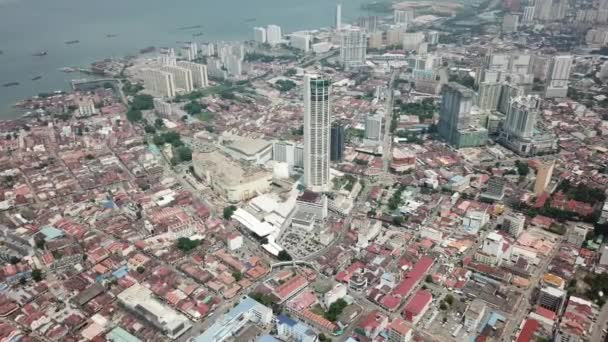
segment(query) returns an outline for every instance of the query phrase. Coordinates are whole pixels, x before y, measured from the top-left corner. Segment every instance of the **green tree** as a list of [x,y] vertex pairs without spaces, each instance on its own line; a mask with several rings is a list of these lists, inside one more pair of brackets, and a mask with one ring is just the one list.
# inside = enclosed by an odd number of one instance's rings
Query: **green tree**
[[446,303],[442,301],[440,304],[440,310],[444,311],[448,309],[448,307]]
[[446,303],[450,305],[450,306],[452,305],[454,301],[454,297],[452,295],[448,294],[449,295],[446,295],[445,299],[444,299]]
[[195,101],[190,101],[190,102],[186,104],[183,108],[188,114],[193,115],[199,114],[201,113],[203,108],[201,104],[199,102]]
[[184,252],[189,252],[199,246],[200,242],[199,240],[192,240],[188,238],[182,237],[177,240],[177,245],[176,243],[177,248]]
[[281,250],[278,254],[277,258],[281,261],[291,261],[292,259],[292,258],[287,251],[283,250]]
[[130,104],[131,109],[134,110],[149,110],[154,108],[153,99],[154,98],[150,95],[144,94],[137,94],[139,95],[135,95],[131,103]]
[[232,273],[232,275],[235,279],[237,282],[241,280],[243,278],[243,274],[241,272],[237,271],[236,271]]
[[147,124],[146,124],[144,128],[145,132],[149,134],[155,134],[156,132],[156,130],[154,126]]
[[348,305],[346,301],[344,299],[340,298],[331,304],[324,316],[327,320],[334,322],[336,321],[338,317],[346,307]]
[[517,160],[515,163],[515,165],[517,169],[517,171],[520,176],[527,176],[529,173],[530,169],[527,163]]
[[12,265],[14,265],[18,264],[21,260],[20,258],[15,256],[11,256],[9,260]]
[[38,269],[33,269],[31,273],[32,279],[37,282],[39,282],[43,277],[42,271]]
[[286,92],[291,90],[296,87],[296,83],[290,80],[279,80],[275,82],[274,87],[281,92]]
[[143,118],[142,112],[139,110],[132,109],[128,111],[126,115],[128,120],[133,123],[141,121]]
[[143,274],[145,271],[145,267],[143,266],[138,266],[136,270],[137,270],[138,273]]
[[235,206],[232,205],[225,208],[224,207],[223,213],[223,217],[225,220],[229,220],[237,209]]
[[181,146],[177,148],[177,156],[180,161],[191,161],[192,159],[192,151],[189,147],[185,146]]
[[163,119],[159,118],[155,119],[154,125],[157,129],[161,129],[165,127]]

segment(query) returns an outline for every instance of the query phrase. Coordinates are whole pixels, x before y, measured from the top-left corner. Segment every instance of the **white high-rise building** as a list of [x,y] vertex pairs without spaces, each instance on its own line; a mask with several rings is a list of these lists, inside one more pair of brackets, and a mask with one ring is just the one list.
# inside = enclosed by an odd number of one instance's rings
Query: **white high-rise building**
[[382,115],[368,115],[365,122],[365,128],[364,135],[365,139],[375,141],[382,141]]
[[335,29],[338,31],[342,30],[341,29],[341,4],[337,4],[336,6],[335,19]]
[[500,83],[494,82],[483,82],[479,84],[478,101],[478,107],[484,110],[497,110],[499,103],[501,94],[502,86]]
[[347,30],[342,30],[340,37],[340,59],[342,64],[345,68],[358,67],[365,65],[367,42],[365,31],[359,28],[352,28]]
[[419,47],[424,41],[424,33],[422,32],[415,32],[413,33],[404,33],[403,35],[403,39],[402,43],[403,45],[403,49],[407,51],[416,51]]
[[182,49],[182,53],[184,57],[186,60],[191,61],[195,60],[198,56],[198,46],[196,42],[191,42],[185,45],[184,45]]
[[306,75],[304,78],[304,185],[313,192],[324,192],[329,190],[330,149],[331,113],[331,106],[330,102],[331,90],[331,82],[316,75]]
[[203,56],[207,56],[207,57],[215,55],[215,47],[213,43],[207,43],[200,46],[201,53]]
[[553,57],[549,76],[549,80],[546,91],[545,97],[550,98],[563,97],[567,96],[569,78],[573,60],[572,56],[563,55]]
[[226,66],[228,73],[232,76],[241,76],[242,72],[242,63],[241,59],[234,55],[229,55],[227,59]]
[[144,83],[144,87],[159,95],[165,97],[174,97],[176,92],[174,78],[172,73],[162,71],[157,69],[145,68],[142,72],[141,76]]
[[167,53],[161,55],[159,59],[161,66],[175,66],[177,61],[174,50],[172,48],[167,51]]
[[175,83],[176,89],[180,89],[186,93],[190,92],[194,89],[193,82],[192,72],[188,69],[182,67],[176,66],[163,66],[160,70],[173,74],[174,81]]
[[413,21],[414,19],[414,11],[412,10],[395,10],[394,13],[394,23],[397,24],[407,24]]
[[533,136],[535,127],[538,109],[540,105],[540,97],[529,95],[527,96],[520,96],[511,100],[506,118],[504,130],[507,135],[512,136],[510,135],[520,138],[530,138]]
[[290,40],[290,45],[294,48],[307,52],[310,50],[310,35],[307,33],[295,33],[291,35]]
[[534,15],[535,7],[533,6],[525,6],[524,9],[522,20],[523,23],[525,24],[529,24],[533,22],[534,20]]
[[517,238],[523,231],[525,224],[525,216],[520,213],[511,212],[504,215],[503,218],[503,222],[502,226],[503,230],[507,231],[513,236]]
[[519,21],[519,17],[518,15],[510,14],[506,14],[503,19],[502,27],[502,31],[506,33],[508,33],[517,32]]
[[266,35],[266,29],[262,27],[254,27],[253,29],[254,37],[254,41],[260,43],[266,43],[267,40]]
[[266,39],[269,44],[273,46],[278,44],[281,42],[282,38],[281,29],[279,26],[275,25],[268,25],[266,29]]
[[182,61],[177,62],[177,66],[190,70],[192,75],[193,88],[202,88],[208,86],[208,81],[207,68],[205,65],[197,63]]

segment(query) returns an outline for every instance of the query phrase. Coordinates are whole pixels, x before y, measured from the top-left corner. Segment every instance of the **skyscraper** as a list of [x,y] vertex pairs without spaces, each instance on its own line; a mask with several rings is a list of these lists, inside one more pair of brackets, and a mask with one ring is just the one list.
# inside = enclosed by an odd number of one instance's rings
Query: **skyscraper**
[[368,140],[377,141],[382,141],[382,115],[368,115],[366,118],[365,125],[364,138]]
[[345,130],[343,125],[339,122],[335,122],[331,128],[331,146],[330,161],[340,161],[343,159],[344,151],[344,146]]
[[279,26],[273,25],[268,25],[266,29],[266,40],[269,44],[273,46],[278,44],[280,43],[282,38],[281,29]]
[[502,87],[500,83],[490,82],[484,82],[479,85],[478,106],[484,110],[496,110],[498,107],[500,99]]
[[190,70],[192,74],[192,80],[194,88],[202,88],[208,86],[208,81],[207,68],[205,65],[197,63],[182,61],[178,61],[176,66],[180,67],[185,68]]
[[337,4],[336,6],[335,19],[335,29],[338,31],[342,30],[341,29],[341,4]]
[[365,65],[367,42],[367,38],[364,30],[357,28],[350,28],[350,29],[341,31],[340,40],[340,59],[344,68],[359,67]]
[[148,89],[157,94],[163,97],[174,97],[176,92],[174,78],[172,73],[161,71],[156,69],[146,68],[142,70],[141,78],[144,82],[144,86]]
[[329,191],[330,137],[331,114],[330,99],[331,85],[329,80],[324,79],[317,75],[306,75],[304,78],[304,184],[310,190],[317,192]]
[[552,59],[549,77],[549,81],[547,87],[545,97],[551,98],[560,97],[566,97],[568,89],[568,84],[572,62],[572,56],[561,55],[563,56],[556,56]]
[[180,89],[185,92],[191,92],[193,89],[193,79],[192,72],[188,69],[182,67],[176,66],[164,66],[159,69],[165,72],[172,73],[176,89]]
[[470,113],[475,94],[472,90],[458,83],[451,82],[443,86],[442,91],[442,100],[440,110],[440,117],[438,127],[439,134],[452,145],[457,139],[459,130],[467,128],[470,123]]
[[506,117],[504,129],[505,133],[509,136],[513,136],[520,138],[528,139],[532,137],[534,133],[534,129],[536,122],[537,114],[540,103],[540,98],[537,96],[530,96],[525,97],[521,96],[515,98],[511,100],[508,113]]
[[266,37],[266,29],[262,27],[254,27],[253,30],[254,41],[260,43],[266,43],[267,38]]
[[407,24],[412,21],[413,21],[414,17],[414,11],[412,10],[395,10],[394,13],[394,23],[397,24]]

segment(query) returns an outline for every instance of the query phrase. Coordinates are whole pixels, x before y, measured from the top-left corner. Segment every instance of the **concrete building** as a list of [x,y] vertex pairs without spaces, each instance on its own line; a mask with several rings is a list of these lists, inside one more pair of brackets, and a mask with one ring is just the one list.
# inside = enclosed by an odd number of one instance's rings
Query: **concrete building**
[[257,139],[232,135],[228,136],[224,136],[220,137],[219,142],[220,146],[225,153],[236,159],[258,165],[262,165],[272,159],[273,146],[271,142],[263,139]]
[[529,24],[533,23],[534,19],[534,15],[535,7],[533,6],[525,6],[523,10],[522,23],[525,24]]
[[424,41],[424,33],[422,32],[415,32],[411,33],[403,33],[402,38],[403,49],[406,51],[417,51],[421,45]]
[[605,266],[608,265],[608,245],[603,245],[600,250],[601,255],[600,258],[599,263],[601,266]]
[[485,303],[481,300],[475,299],[471,303],[467,308],[464,314],[464,327],[467,332],[476,332],[477,327],[481,321],[484,316],[486,311],[486,307]]
[[549,78],[545,95],[548,98],[559,98],[567,96],[568,84],[573,58],[572,56],[554,56],[551,62]]
[[243,70],[242,63],[242,59],[235,55],[229,55],[227,58],[226,64],[226,68],[229,75],[237,77],[242,75]]
[[207,66],[202,64],[197,63],[182,61],[178,61],[177,66],[187,69],[191,71],[193,87],[196,88],[201,88],[208,87],[209,83],[208,84]]
[[406,24],[410,23],[414,20],[415,16],[413,10],[394,10],[394,23],[397,24]]
[[347,288],[344,284],[338,283],[334,285],[332,289],[327,292],[323,295],[323,303],[326,308],[329,308],[330,305],[339,299],[340,299],[346,296],[347,292]]
[[501,94],[502,86],[500,83],[494,82],[483,82],[479,84],[478,103],[478,107],[483,110],[497,110]]
[[194,339],[194,342],[222,342],[234,338],[234,335],[246,325],[250,323],[257,324],[270,324],[274,316],[272,310],[249,297],[243,297],[238,305],[225,314],[212,325],[206,329],[203,333]]
[[305,342],[317,342],[317,335],[315,331],[308,326],[300,322],[298,322],[285,315],[278,315],[276,319],[277,334],[279,338],[284,341]]
[[316,216],[316,220],[324,220],[328,215],[328,200],[326,195],[321,194],[309,191],[304,191],[296,200],[296,207],[299,212],[310,213]]
[[383,119],[381,115],[367,115],[365,123],[364,139],[372,141],[377,142],[381,141],[383,137],[382,132],[382,123]]
[[537,197],[544,192],[545,192],[550,183],[555,164],[555,159],[545,163],[541,163],[538,168],[536,172],[536,178],[534,186],[534,193]]
[[508,232],[513,236],[517,238],[523,231],[525,226],[525,215],[520,213],[510,212],[504,215],[503,218],[502,229]]
[[337,4],[336,6],[335,13],[334,24],[334,28],[338,31],[340,31],[342,29],[341,20],[341,4]]
[[505,122],[504,131],[508,139],[512,136],[516,138],[524,138],[528,139],[533,136],[534,130],[536,124],[537,116],[540,104],[540,97],[530,95],[525,97],[518,97],[512,100],[511,101]]
[[206,180],[207,182],[216,193],[227,201],[233,203],[249,199],[257,195],[268,191],[272,180],[272,173],[265,170],[235,162],[223,154],[212,148],[208,148],[207,150],[193,153],[193,159],[194,173],[199,177]]
[[585,240],[588,233],[594,230],[593,225],[581,222],[568,222],[567,226],[566,237],[566,241],[576,246],[581,246]]
[[554,312],[559,315],[562,308],[566,300],[566,292],[561,289],[553,287],[544,287],[539,291],[538,298],[538,305]]
[[345,132],[344,125],[338,122],[334,122],[331,127],[330,156],[330,161],[342,161],[344,156],[345,136]]
[[281,29],[279,26],[275,25],[268,25],[266,29],[266,40],[269,45],[274,46],[278,44],[282,41],[282,36]]
[[504,179],[497,177],[491,177],[488,182],[488,184],[485,192],[482,193],[481,197],[492,201],[499,201],[503,199],[504,195],[505,182]]
[[420,290],[414,294],[414,295],[405,307],[404,310],[404,318],[408,321],[415,325],[419,322],[429,308],[432,302],[432,295],[430,291],[424,290]]
[[311,38],[309,34],[307,33],[295,33],[290,36],[290,45],[294,48],[298,49],[304,52],[309,52],[310,48],[310,42]]
[[505,33],[510,33],[517,32],[518,27],[519,23],[519,16],[514,14],[506,14],[503,19],[502,27],[502,31]]
[[192,327],[191,322],[183,315],[177,312],[170,307],[162,303],[155,299],[152,291],[139,284],[135,284],[120,293],[117,297],[120,303],[128,309],[144,319],[149,323],[161,331],[171,339],[176,339]]
[[187,93],[192,92],[194,89],[192,72],[188,69],[182,67],[176,66],[162,66],[159,70],[173,74],[174,84],[175,82],[176,91],[180,91]]
[[347,69],[350,68],[365,66],[367,43],[367,39],[365,31],[359,28],[354,27],[340,31],[340,60],[343,67]]
[[309,189],[315,192],[320,192],[329,191],[330,187],[329,185],[330,177],[329,171],[330,159],[330,141],[331,106],[330,102],[331,90],[331,86],[330,81],[315,75],[305,75],[304,80],[304,178],[304,185]]
[[438,128],[439,135],[451,145],[457,148],[480,146],[485,144],[488,132],[486,128],[476,126],[472,123],[471,114],[475,93],[470,89],[455,82],[451,82],[443,86],[442,91],[442,98]]
[[399,317],[397,317],[389,324],[387,328],[388,334],[388,342],[408,342],[412,340],[412,335],[413,331],[410,325],[406,321]]
[[253,30],[253,38],[255,42],[260,43],[266,43],[267,41],[266,33],[266,29],[262,27],[254,27]]
[[174,78],[172,73],[162,71],[156,69],[147,68],[140,70],[142,71],[141,76],[145,88],[162,97],[166,97],[171,98],[175,96],[176,92],[176,88]]

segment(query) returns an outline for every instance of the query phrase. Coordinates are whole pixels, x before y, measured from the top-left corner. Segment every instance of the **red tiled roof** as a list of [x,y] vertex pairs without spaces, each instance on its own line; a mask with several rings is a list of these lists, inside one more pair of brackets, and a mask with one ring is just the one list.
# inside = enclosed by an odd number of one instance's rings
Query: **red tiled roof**
[[415,294],[405,307],[405,311],[413,316],[419,315],[432,300],[432,294],[428,291],[424,290],[420,290]]
[[527,319],[523,326],[521,331],[516,341],[517,342],[527,342],[532,341],[533,338],[536,331],[539,327],[539,322],[533,319]]

